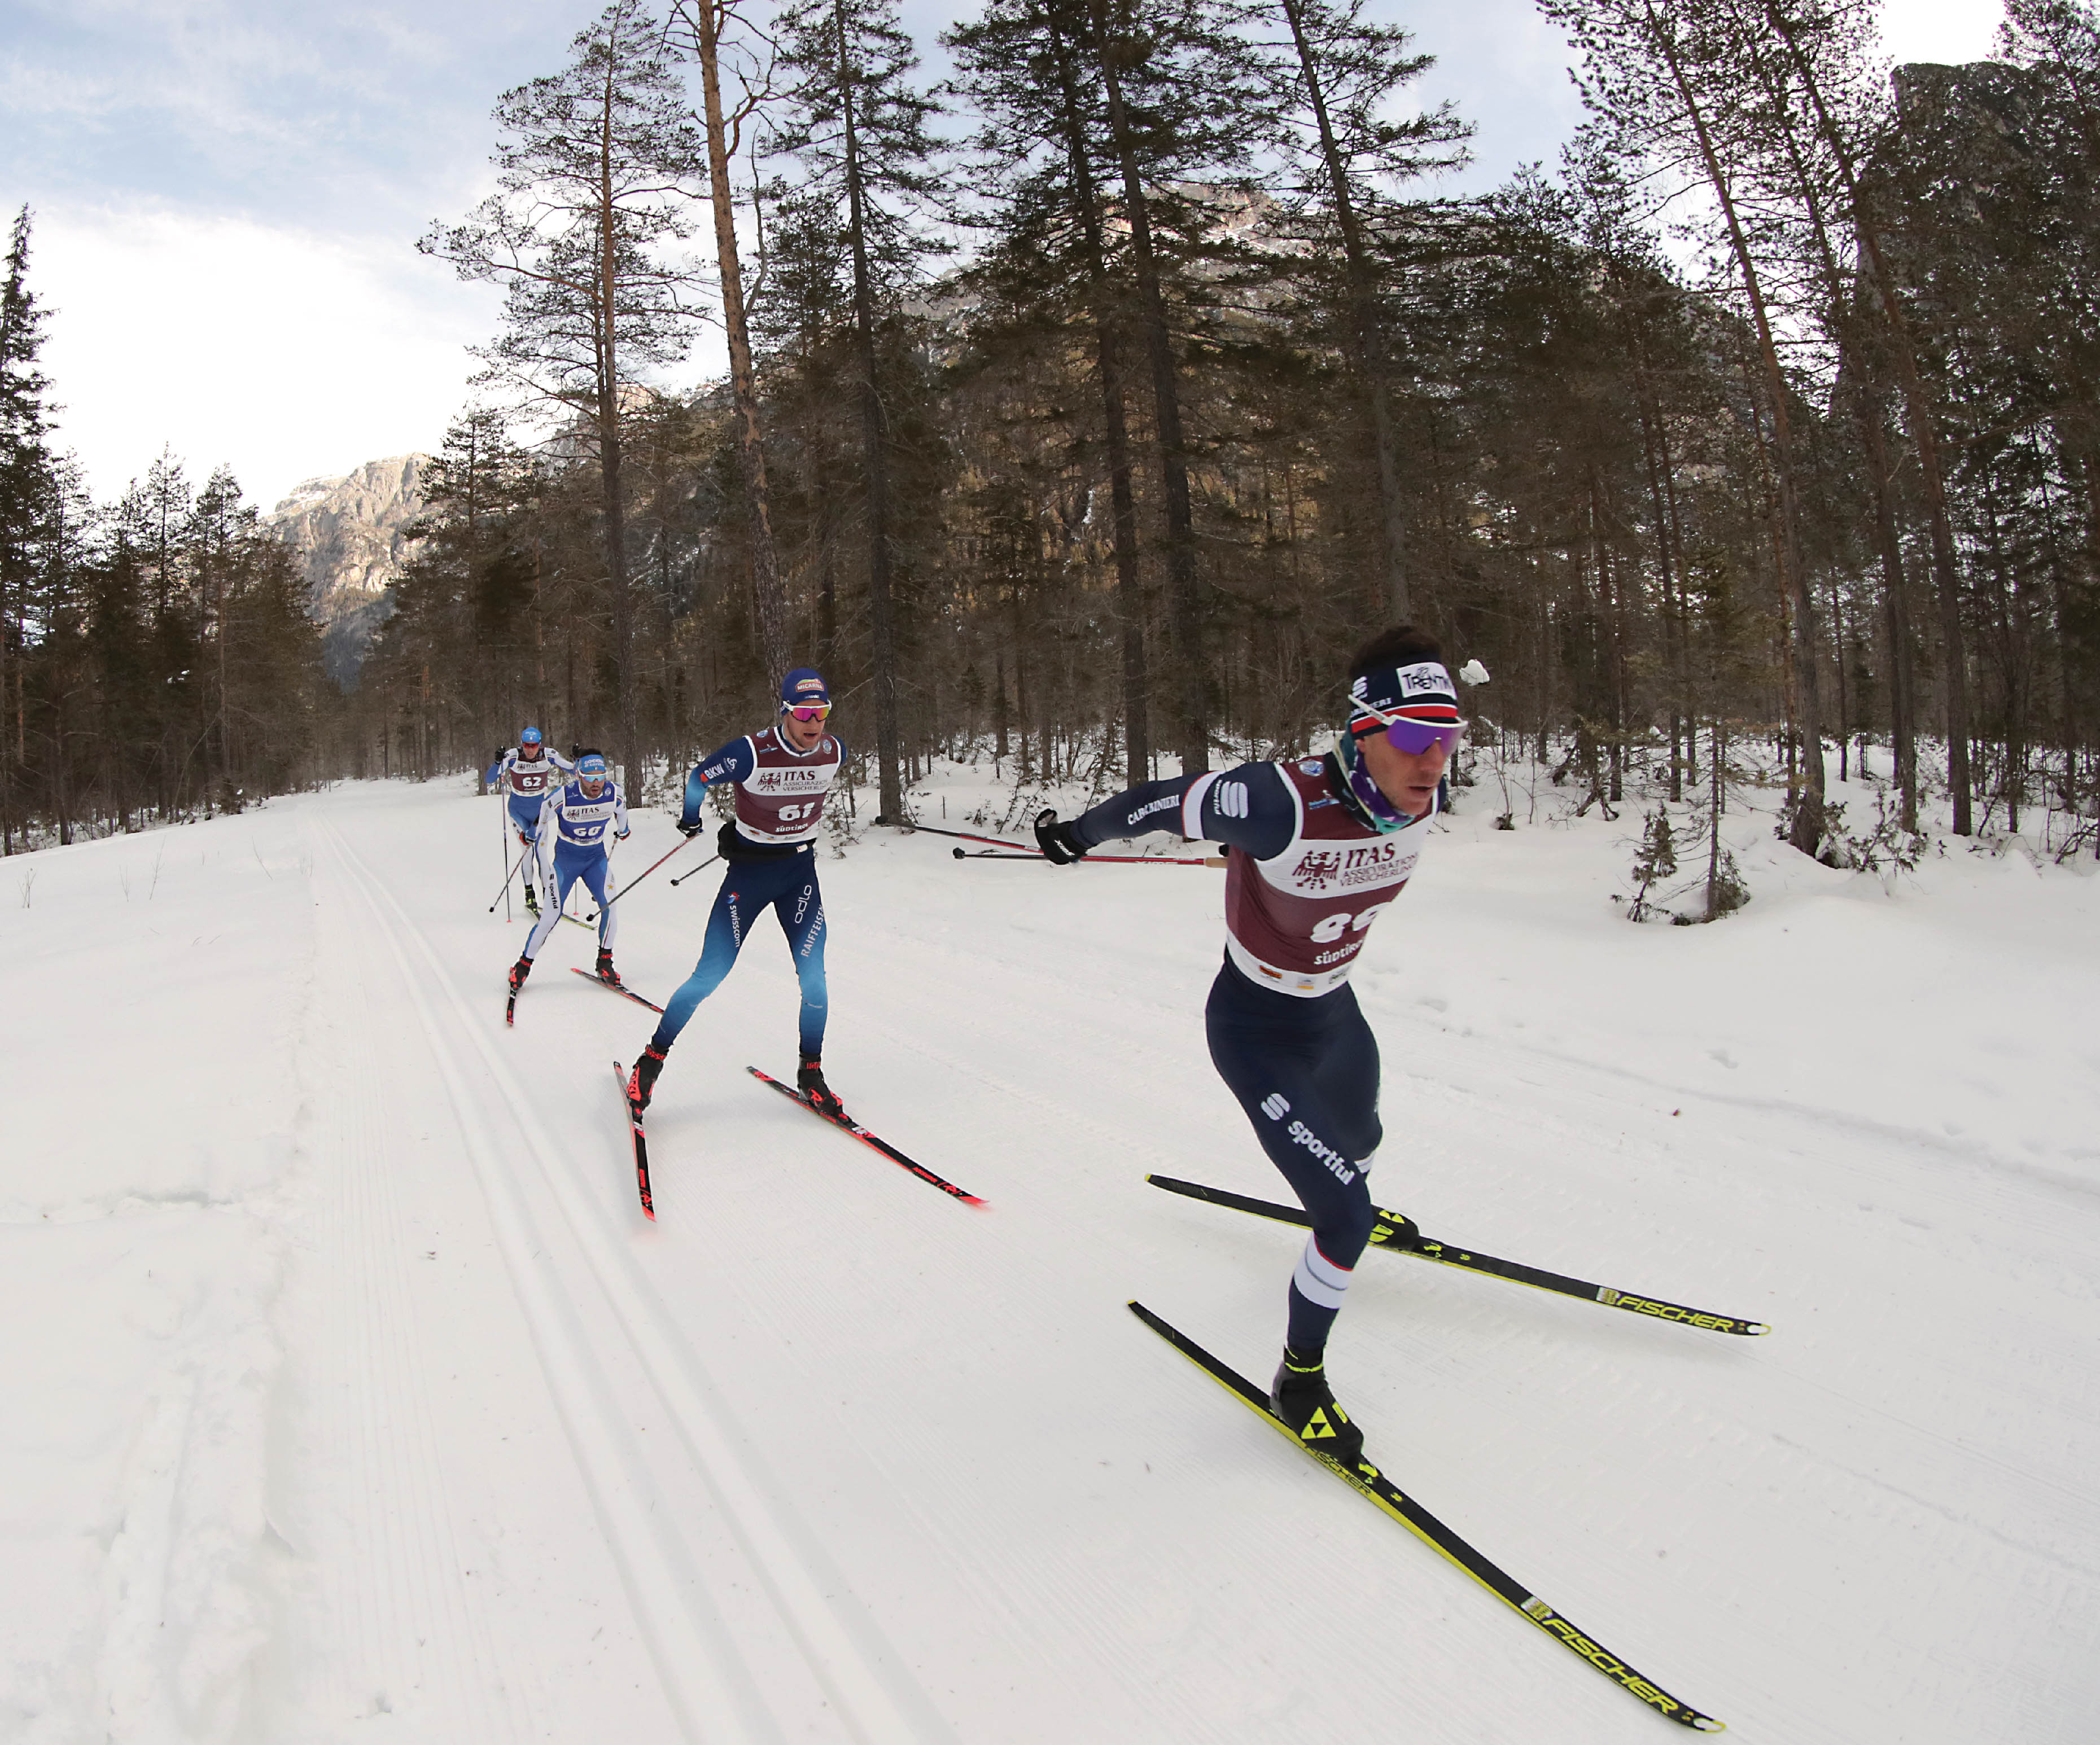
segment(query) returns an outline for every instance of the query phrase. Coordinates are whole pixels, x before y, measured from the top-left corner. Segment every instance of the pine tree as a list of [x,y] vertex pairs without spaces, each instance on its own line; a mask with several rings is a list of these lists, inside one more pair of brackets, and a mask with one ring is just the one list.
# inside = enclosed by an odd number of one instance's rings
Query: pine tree
[[806,203],[828,202],[835,211],[849,267],[855,391],[860,409],[860,460],[868,546],[867,571],[881,815],[893,821],[905,817],[898,720],[898,644],[893,584],[892,432],[878,366],[878,332],[914,287],[931,241],[913,223],[933,190],[933,142],[926,128],[936,105],[908,82],[918,59],[898,21],[894,0],[804,0],[780,19],[783,68],[792,83],[772,149],[794,156],[803,168],[800,197]]
[[622,473],[623,436],[642,370],[683,358],[693,336],[692,264],[670,248],[690,233],[688,215],[704,171],[705,148],[664,55],[663,30],[634,0],[616,0],[573,42],[573,60],[562,72],[505,93],[495,115],[506,137],[495,156],[500,187],[460,226],[433,226],[418,247],[452,263],[462,277],[502,284],[506,292],[505,333],[483,352],[485,381],[513,386],[570,418],[585,433],[598,463],[621,755],[633,782],[642,773],[636,632]]

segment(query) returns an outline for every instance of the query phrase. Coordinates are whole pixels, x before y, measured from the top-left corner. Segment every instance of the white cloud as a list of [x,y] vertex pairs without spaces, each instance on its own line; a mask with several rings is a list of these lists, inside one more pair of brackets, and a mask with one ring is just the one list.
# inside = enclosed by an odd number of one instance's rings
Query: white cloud
[[346,471],[368,458],[435,446],[465,396],[473,364],[463,348],[496,330],[497,296],[485,288],[465,286],[402,245],[324,237],[237,218],[149,208],[39,211],[33,240],[32,284],[53,315],[43,359],[61,411],[58,442],[78,452],[98,499],[112,498],[169,444],[198,481],[220,461],[232,465],[249,500],[269,508],[302,478]]

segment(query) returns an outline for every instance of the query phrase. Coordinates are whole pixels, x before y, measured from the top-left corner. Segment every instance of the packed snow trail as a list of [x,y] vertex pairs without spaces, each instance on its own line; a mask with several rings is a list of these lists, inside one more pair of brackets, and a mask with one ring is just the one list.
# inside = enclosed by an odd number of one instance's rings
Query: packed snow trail
[[[38,1335],[1,1346],[1,1740],[989,1739],[1659,1741],[1668,1731],[1251,1420],[1130,1319],[1137,1295],[1251,1376],[1274,1363],[1294,1232],[1158,1192],[1152,1171],[1274,1199],[1281,1188],[1205,1057],[1200,1011],[1219,954],[1219,879],[1200,870],[954,862],[944,842],[874,833],[824,866],[832,998],[826,1069],[855,1117],[994,1208],[960,1209],[748,1077],[792,1067],[797,995],[784,950],[763,927],[673,1051],[649,1115],[659,1223],[645,1223],[607,1060],[637,1054],[651,1016],[562,974],[593,942],[558,929],[505,1033],[501,980],[523,932],[486,914],[489,805],[457,782],[352,786],[201,826],[26,856],[0,874],[0,1040],[12,1117],[0,1141],[0,1312]],[[1384,1054],[1387,1138],[1372,1192],[1449,1241],[1769,1322],[1769,1337],[1724,1340],[1432,1267],[1365,1264],[1331,1349],[1337,1386],[1391,1477],[1618,1651],[1752,1740],[2071,1743],[2099,1703],[2098,1604],[2100,1079],[2085,1016],[2100,994],[2100,882],[1957,852],[1890,894],[1742,836],[1756,901],[1715,928],[1628,928],[1605,901],[1630,844],[1597,821],[1504,834],[1458,817],[1355,977]],[[621,973],[660,993],[690,969],[717,874],[623,903]],[[668,820],[644,810],[624,854],[642,866],[673,845]]]

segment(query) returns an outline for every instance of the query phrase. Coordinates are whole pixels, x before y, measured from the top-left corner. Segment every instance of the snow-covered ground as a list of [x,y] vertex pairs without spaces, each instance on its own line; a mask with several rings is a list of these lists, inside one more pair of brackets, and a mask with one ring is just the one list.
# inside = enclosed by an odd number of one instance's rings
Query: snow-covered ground
[[[856,1114],[991,1206],[958,1205],[769,1093],[743,1069],[793,1065],[794,981],[769,926],[673,1055],[651,1115],[659,1223],[640,1219],[610,1063],[637,1053],[651,1016],[563,971],[589,959],[584,932],[560,928],[506,1033],[501,981],[523,931],[489,914],[499,826],[467,782],[349,787],[192,827],[55,848],[0,866],[0,1742],[480,1741],[1445,1742],[1660,1740],[1666,1724],[1515,1616],[1233,1403],[1126,1312],[1136,1296],[1260,1380],[1274,1364],[1295,1233],[1147,1187],[1148,1170],[1287,1198],[1207,1063],[1199,1012],[1219,956],[1221,875],[1198,868],[955,862],[944,839],[873,831],[825,862],[833,1016],[826,1066]],[[1712,928],[1630,927],[1615,908],[1639,815],[1495,832],[1476,793],[1374,936],[1356,984],[1383,1047],[1387,1134],[1373,1188],[1446,1240],[1772,1324],[1766,1340],[1720,1337],[1374,1253],[1361,1267],[1330,1366],[1378,1458],[1420,1500],[1614,1650],[1745,1738],[1776,1742],[2087,1742],[2100,1712],[2100,884],[2087,873],[1955,848],[1893,887],[1792,857],[1754,816],[1733,822],[1755,901]],[[677,861],[623,906],[622,970],[660,999],[693,959],[717,875],[669,887]],[[676,841],[668,818],[643,813],[620,861],[630,875]],[[916,802],[929,820],[974,803],[959,781]]]

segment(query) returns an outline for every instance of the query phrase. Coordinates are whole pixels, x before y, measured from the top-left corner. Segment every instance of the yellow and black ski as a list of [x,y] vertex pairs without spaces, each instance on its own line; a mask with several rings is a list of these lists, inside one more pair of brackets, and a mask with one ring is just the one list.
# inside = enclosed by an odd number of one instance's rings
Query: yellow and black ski
[[[1423,1234],[1412,1219],[1391,1210],[1378,1209],[1370,1245],[1474,1272],[1483,1273],[1544,1290],[1690,1327],[1743,1336],[1762,1336],[1771,1331],[1768,1324],[1696,1308],[1464,1249]],[[1150,1174],[1146,1181],[1168,1192],[1308,1228],[1311,1218],[1301,1208],[1264,1201],[1214,1187]]]
[[1685,1703],[1635,1670],[1516,1581],[1398,1487],[1366,1457],[1346,1465],[1305,1443],[1273,1411],[1263,1390],[1141,1304],[1134,1300],[1127,1305],[1140,1320],[1297,1445],[1498,1598],[1612,1681],[1667,1718],[1694,1730],[1712,1733],[1725,1730],[1725,1725]]

